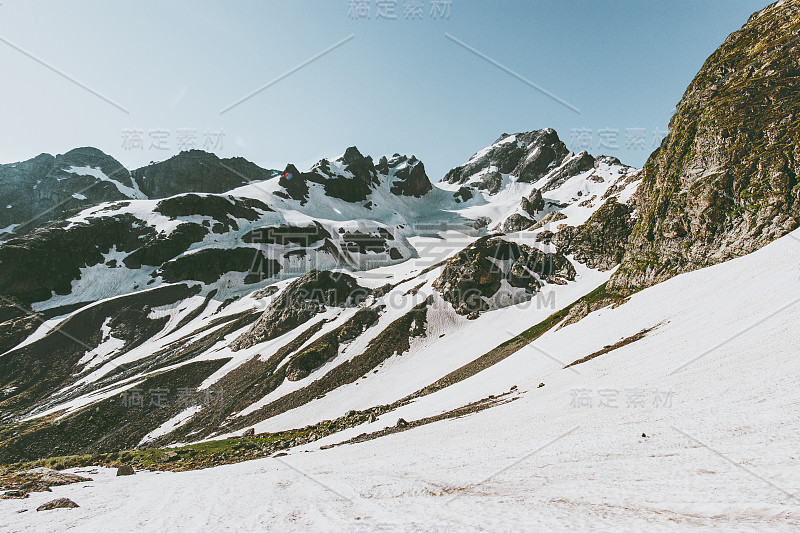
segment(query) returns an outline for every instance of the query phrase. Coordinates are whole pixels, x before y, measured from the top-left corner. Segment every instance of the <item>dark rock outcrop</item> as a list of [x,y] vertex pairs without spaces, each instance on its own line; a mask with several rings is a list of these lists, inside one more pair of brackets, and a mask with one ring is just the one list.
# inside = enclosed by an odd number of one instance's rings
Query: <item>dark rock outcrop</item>
[[111,217],[98,217],[86,222],[72,224],[54,223],[38,229],[28,234],[8,240],[0,245],[0,294],[7,298],[12,296],[25,304],[49,299],[54,294],[69,294],[72,288],[72,282],[81,278],[80,269],[103,263],[105,254],[113,248],[122,252],[132,252],[141,246],[141,238],[155,237],[155,230],[143,225],[132,215],[124,214]]
[[134,475],[135,471],[133,467],[132,466],[127,464],[123,464],[118,467],[116,474],[116,476],[127,476]]
[[[371,192],[373,187],[379,184],[377,172],[370,156],[363,156],[356,147],[349,147],[341,157],[334,161],[334,167],[328,159],[323,159],[311,168],[309,172],[303,175],[307,180],[323,184],[327,196],[341,199],[348,202],[354,202],[365,201]],[[341,166],[341,173],[336,166]]]
[[541,191],[537,189],[534,189],[527,198],[523,198],[520,205],[521,209],[531,216],[535,216],[540,211],[544,209],[545,203]]
[[188,150],[166,160],[137,169],[132,172],[142,191],[150,198],[163,198],[187,192],[210,193],[223,193],[251,182],[269,179],[276,175],[276,171],[264,169],[240,157],[225,159],[221,159],[214,154],[200,150]]
[[269,226],[250,231],[241,238],[245,243],[287,245],[292,244],[303,247],[307,247],[323,239],[331,237],[330,233],[323,228],[321,224],[316,223],[306,226],[293,226],[285,224],[278,226]]
[[340,346],[344,343],[352,341],[377,322],[379,315],[375,309],[366,308],[360,310],[350,319],[346,323],[335,330],[323,336],[296,354],[287,365],[286,372],[286,378],[290,381],[297,381],[303,379],[338,355]]
[[481,175],[478,181],[472,182],[475,188],[479,190],[485,190],[491,195],[497,194],[501,190],[503,182],[502,174],[496,170],[489,170]]
[[208,233],[208,229],[196,223],[182,223],[169,234],[159,234],[153,238],[148,239],[143,246],[123,259],[125,266],[132,269],[139,268],[143,265],[158,266],[180,255],[188,250],[192,244],[202,241]]
[[369,289],[359,286],[355,279],[347,274],[325,271],[312,270],[291,283],[269,306],[249,330],[233,342],[231,346],[234,350],[243,349],[277,337],[303,324],[325,309],[325,306],[336,306],[340,307],[356,305],[369,295]]
[[569,226],[562,228],[552,237],[552,241],[561,253],[572,254],[576,260],[592,268],[602,270],[609,270],[620,264],[626,249],[627,242],[633,228],[632,211],[631,207],[617,202],[614,198],[610,198],[582,225],[577,227]]
[[194,280],[209,284],[215,282],[224,274],[228,272],[248,272],[244,283],[256,283],[276,276],[281,270],[281,266],[277,261],[265,257],[262,251],[254,248],[242,248],[229,249],[215,248],[207,248],[185,255],[176,258],[162,265],[160,269],[153,273],[153,276],[160,276],[166,281],[170,283],[188,280]]
[[796,21],[800,18],[800,0],[787,0],[773,4],[753,15],[739,31],[733,33],[707,60],[684,94],[670,123],[669,133],[642,169],[642,183],[637,193],[638,219],[621,266],[609,282],[609,289],[627,293],[655,284],[677,274],[725,261],[751,252],[797,228],[800,215],[800,188],[797,183],[800,169],[800,41],[797,37]]
[[569,179],[577,175],[591,170],[595,168],[595,159],[584,151],[571,157],[565,158],[562,165],[553,172],[548,178],[547,182],[542,188],[545,192],[559,187]]
[[367,233],[356,230],[352,232],[347,231],[341,236],[343,243],[342,248],[351,253],[356,253],[365,254],[369,252],[378,254],[385,253],[389,250],[388,241],[394,240],[394,236],[385,229],[381,228],[376,232],[371,232]]
[[570,153],[553,129],[544,129],[511,136],[504,134],[488,148],[476,154],[464,165],[455,168],[448,172],[443,181],[450,183],[466,184],[472,182],[479,173],[484,173],[479,180],[479,187],[493,193],[500,189],[500,174],[511,174],[523,182],[532,182],[536,181],[561,164]]
[[[278,191],[280,196],[297,200],[304,204],[308,201],[309,183],[317,183],[322,185],[327,196],[353,203],[367,201],[374,188],[379,186],[382,180],[390,180],[390,192],[396,195],[422,197],[433,188],[421,162],[413,156],[409,157],[396,154],[390,158],[382,157],[376,166],[371,157],[362,155],[355,146],[348,148],[342,156],[334,160],[323,159],[314,165],[308,172],[300,173],[294,165],[288,165],[279,182],[285,191]],[[364,207],[371,207],[370,201]]]
[[215,226],[220,225],[223,229],[215,229],[216,234],[231,229],[238,230],[238,225],[234,219],[241,219],[249,221],[258,220],[263,213],[272,212],[271,208],[259,200],[223,195],[182,194],[162,200],[155,206],[155,211],[167,217],[174,219],[182,217],[198,216],[211,217],[215,222]]
[[468,187],[461,186],[453,195],[457,203],[466,202],[474,197],[472,190]]
[[276,192],[281,196],[288,199],[290,198],[299,201],[303,206],[308,200],[309,188],[306,179],[300,171],[294,165],[289,164],[279,178],[279,184],[285,191],[286,193]]
[[[497,237],[488,236],[480,239],[446,262],[442,273],[433,285],[459,314],[467,315],[492,308],[487,299],[496,299],[495,306],[508,305],[527,299],[542,288],[541,281],[562,284],[575,279],[575,267],[560,253],[546,253],[537,249],[507,241]],[[499,294],[504,283],[511,287],[507,294]]]
[[59,498],[50,501],[38,507],[36,511],[43,511],[61,508],[77,508],[79,507],[76,503],[71,500],[67,498]]
[[42,154],[27,161],[0,165],[0,229],[11,228],[4,234],[7,239],[11,233],[24,234],[42,225],[104,202],[136,199],[159,198],[190,192],[221,193],[254,180],[268,179],[276,175],[276,171],[263,169],[241,158],[219,159],[216,155],[197,150],[184,152],[168,160],[130,172],[114,158],[93,147],[81,147],[57,156]]
[[395,153],[390,160],[383,156],[376,167],[377,172],[383,175],[387,175],[392,179],[390,191],[395,195],[421,197],[431,191],[433,187],[425,171],[424,165],[414,155],[410,158]]
[[515,233],[527,229],[535,224],[534,220],[528,218],[518,213],[514,213],[505,220],[499,230],[504,233]]
[[[129,199],[137,196],[136,188],[127,169],[112,157],[95,148],[86,147],[75,149],[58,156],[43,154],[26,161],[0,165],[0,229],[17,224],[14,230],[17,234],[25,233],[47,222],[58,219],[64,214],[104,202]],[[101,172],[108,178],[104,180],[93,175],[94,170]],[[91,171],[78,170],[71,172],[72,167],[76,169],[95,169]]]

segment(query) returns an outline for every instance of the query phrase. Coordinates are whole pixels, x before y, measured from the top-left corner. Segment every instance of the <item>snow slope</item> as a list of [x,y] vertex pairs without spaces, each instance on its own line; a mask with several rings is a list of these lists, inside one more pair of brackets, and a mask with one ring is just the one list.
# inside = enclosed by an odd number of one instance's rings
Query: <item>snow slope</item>
[[[601,309],[575,324],[550,332],[502,362],[458,384],[417,400],[373,424],[330,436],[290,455],[183,473],[143,473],[119,479],[106,469],[90,475],[95,481],[32,494],[29,499],[0,501],[0,531],[25,531],[121,531],[532,531],[536,530],[667,531],[689,530],[796,531],[800,528],[800,457],[797,446],[800,429],[800,360],[796,356],[800,310],[800,230],[748,256],[677,277],[636,294],[622,307]],[[410,422],[487,396],[512,390],[516,400],[469,416],[430,424],[361,444],[318,450],[321,445],[339,442],[355,434],[391,425],[400,415]],[[655,328],[643,338],[567,370],[562,366],[649,328]],[[75,500],[81,508],[37,513],[31,510],[49,499],[64,496]]]

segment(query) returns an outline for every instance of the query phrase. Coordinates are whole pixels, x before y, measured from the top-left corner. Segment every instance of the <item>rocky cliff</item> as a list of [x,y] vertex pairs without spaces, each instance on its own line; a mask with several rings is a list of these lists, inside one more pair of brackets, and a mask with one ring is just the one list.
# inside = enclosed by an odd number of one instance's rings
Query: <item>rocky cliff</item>
[[609,288],[625,293],[658,283],[672,276],[750,253],[797,227],[800,208],[800,190],[797,179],[800,168],[800,0],[783,0],[755,13],[740,30],[730,35],[718,50],[709,57],[686,91],[670,123],[669,134],[647,162],[642,172],[642,184],[637,193],[638,217],[622,265],[610,282]]

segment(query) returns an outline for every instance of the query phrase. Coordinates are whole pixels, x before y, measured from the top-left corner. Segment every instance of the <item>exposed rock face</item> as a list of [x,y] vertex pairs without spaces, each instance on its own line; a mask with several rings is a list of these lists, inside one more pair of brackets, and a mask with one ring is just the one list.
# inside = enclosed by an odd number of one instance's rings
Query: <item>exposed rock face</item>
[[[238,230],[238,224],[232,218],[254,221],[260,217],[261,213],[270,212],[271,208],[262,202],[254,199],[229,196],[190,194],[183,194],[162,200],[155,206],[155,211],[165,216],[175,219],[179,217],[197,216],[206,216],[215,219],[215,226],[218,224],[224,227],[226,231],[230,229]],[[216,228],[215,233],[222,232]]]
[[515,213],[508,217],[503,223],[500,229],[503,233],[515,233],[526,229],[534,225],[534,221],[518,213]]
[[574,266],[560,253],[546,253],[530,247],[489,236],[478,240],[448,261],[441,275],[434,283],[434,288],[440,291],[444,299],[452,304],[457,313],[466,315],[523,301],[540,290],[543,282],[562,284],[575,278]]
[[132,269],[139,268],[143,265],[158,266],[174,258],[187,251],[192,244],[202,241],[208,233],[208,229],[196,223],[182,223],[168,235],[160,234],[146,241],[143,246],[123,259],[125,266]]
[[[201,224],[194,222],[181,222],[170,233],[158,232],[155,227],[129,213],[112,213],[126,206],[126,202],[113,203],[79,222],[52,222],[23,235],[9,239],[0,245],[0,294],[23,304],[45,301],[55,295],[66,295],[72,291],[74,282],[82,278],[82,269],[103,264],[110,269],[121,268],[160,267],[165,280],[177,281],[190,279],[209,282],[218,279],[224,272],[235,271],[265,274],[255,281],[269,278],[281,269],[273,260],[259,259],[256,249],[203,250],[197,255],[181,257],[193,244],[200,243],[210,232],[221,233],[238,229],[238,221],[254,221],[272,209],[260,201],[246,198],[185,194],[160,201],[155,208],[156,212],[174,219],[192,216],[210,217]],[[105,256],[113,252],[129,255],[112,259]],[[0,320],[5,316],[0,309]]]
[[[45,153],[24,162],[0,165],[0,237],[3,229],[16,224],[16,233],[23,233],[49,221],[54,220],[67,212],[105,202],[139,197],[144,198],[144,194],[138,194],[129,171],[113,158],[94,148],[85,147],[72,150],[62,155],[54,156]],[[104,174],[109,180],[101,180],[94,172]]]
[[369,252],[381,254],[386,253],[389,249],[389,241],[394,240],[394,236],[383,228],[379,228],[378,231],[366,233],[358,230],[352,232],[346,231],[342,236],[342,249],[349,252],[365,254]]
[[431,191],[433,187],[425,171],[424,165],[414,155],[410,158],[399,154],[395,154],[390,160],[383,156],[376,167],[377,172],[389,176],[391,180],[391,187],[390,191],[394,194],[402,196],[413,196],[419,198]]
[[190,254],[180,256],[162,265],[158,271],[154,272],[154,276],[160,275],[164,280],[170,283],[188,280],[195,280],[209,284],[215,282],[224,274],[228,272],[240,272],[247,273],[244,279],[245,283],[255,283],[272,278],[281,271],[281,266],[276,260],[265,257],[262,251],[254,248],[242,248],[227,249],[207,248]]
[[155,232],[150,227],[142,227],[132,215],[120,215],[113,217],[94,218],[91,223],[69,225],[62,223],[55,223],[36,230],[32,233],[8,240],[0,246],[0,293],[6,297],[15,297],[25,304],[49,299],[52,294],[69,294],[72,288],[72,281],[80,279],[80,269],[102,263],[104,259],[103,255],[115,247],[117,251],[132,252],[141,246],[140,238],[155,237]]
[[132,172],[142,191],[150,198],[163,198],[186,192],[215,193],[222,193],[254,181],[269,179],[276,175],[276,171],[264,169],[240,157],[227,159],[221,159],[214,154],[200,150],[188,150],[166,160],[137,169]]
[[224,192],[254,180],[268,179],[276,175],[276,171],[262,169],[242,158],[220,159],[215,155],[198,150],[184,152],[168,160],[130,172],[114,158],[95,148],[85,147],[74,149],[62,155],[43,154],[23,162],[0,165],[0,239],[12,233],[22,234],[46,223],[63,217],[73,212],[105,202],[134,199],[161,198],[188,192]]
[[338,198],[350,202],[364,201],[372,191],[372,187],[379,184],[377,173],[371,157],[362,155],[356,147],[349,147],[342,156],[332,162],[326,159],[321,160],[306,174],[309,181],[314,181],[324,185],[326,195],[334,198]]
[[532,216],[536,216],[537,213],[545,208],[545,203],[540,190],[534,189],[528,197],[522,199],[520,207],[525,212]]
[[279,181],[279,185],[284,188],[285,193],[280,191],[277,194],[286,198],[290,198],[298,201],[304,205],[308,200],[309,188],[306,179],[300,171],[293,165],[289,164],[281,175]]
[[345,306],[356,305],[369,295],[370,291],[359,285],[353,277],[346,274],[327,271],[312,270],[291,283],[269,306],[249,330],[237,339],[231,346],[235,350],[244,349],[264,341],[273,339],[308,321],[327,306]]
[[633,228],[632,213],[631,207],[619,203],[612,197],[604,203],[583,225],[576,227],[569,226],[561,229],[552,237],[552,241],[557,247],[559,251],[565,254],[573,254],[576,260],[594,269],[608,270],[620,264],[625,252],[627,242]]
[[[4,413],[17,413],[22,409],[28,409],[43,396],[64,389],[68,383],[75,382],[86,368],[78,362],[87,354],[87,347],[97,347],[102,339],[101,327],[105,324],[109,335],[124,342],[124,346],[117,353],[122,353],[139,345],[160,331],[168,321],[167,317],[149,318],[151,307],[173,304],[197,294],[200,289],[178,284],[157,288],[103,301],[76,312],[59,325],[58,330],[53,330],[40,339],[12,350],[0,357],[0,390],[12,388],[14,393],[0,397],[0,410]],[[52,449],[53,441],[39,439],[42,449]],[[0,448],[0,457],[10,450]],[[65,336],[75,342],[64,342]],[[82,428],[82,435],[86,435],[86,428]]]
[[298,381],[308,376],[314,371],[338,355],[340,346],[356,338],[364,331],[376,323],[379,317],[378,312],[370,307],[360,310],[342,326],[322,337],[295,355],[288,364],[286,370],[286,378],[290,381]]
[[749,253],[796,228],[800,214],[800,189],[797,177],[800,170],[800,43],[797,26],[800,15],[800,0],[786,0],[772,5],[753,15],[742,29],[730,35],[718,50],[711,55],[686,91],[670,123],[670,132],[661,145],[650,157],[642,172],[643,181],[637,194],[638,219],[620,269],[610,281],[609,288],[624,293],[655,284],[677,274],[717,263]]
[[542,188],[545,192],[557,188],[570,178],[580,173],[592,170],[595,166],[595,160],[591,155],[583,151],[572,157],[565,158],[562,165],[555,171],[551,174],[546,183]]
[[[179,405],[170,403],[165,407],[158,407],[150,402],[157,397],[150,393],[159,389],[175,387],[197,388],[206,379],[231,359],[225,358],[211,361],[195,361],[173,369],[164,368],[146,378],[141,385],[144,392],[143,406],[131,407],[123,405],[121,394],[97,402],[89,408],[76,411],[63,418],[60,424],[43,424],[28,432],[23,432],[5,439],[0,450],[0,458],[5,464],[52,455],[55,450],[66,455],[97,452],[102,453],[133,448],[152,430],[178,414],[183,408]],[[55,367],[59,370],[66,370],[68,377],[70,368],[57,368],[64,363],[54,359],[60,354],[54,353],[48,361],[38,360],[41,370],[36,377],[50,379],[47,366]],[[64,343],[60,334],[58,339],[53,339],[57,352]],[[55,384],[60,391],[67,383],[60,378]],[[30,389],[29,401],[37,393]],[[85,354],[85,349],[79,352],[78,359]]]
[[503,134],[493,145],[477,153],[464,165],[452,169],[444,178],[445,182],[465,184],[469,182],[477,175],[483,173],[481,180],[484,188],[491,192],[499,190],[500,174],[510,174],[516,176],[521,182],[534,182],[562,163],[570,153],[552,128],[513,135]]
[[495,230],[505,233],[515,233],[529,228],[535,225],[535,218],[538,212],[544,209],[545,203],[540,190],[534,188],[527,198],[522,198],[519,209],[523,212],[517,212],[507,217],[503,223],[496,226]]
[[399,196],[407,196],[422,197],[433,188],[425,172],[424,165],[415,156],[409,157],[395,154],[390,158],[382,157],[376,166],[371,157],[362,155],[355,146],[348,148],[341,157],[334,159],[324,159],[315,164],[308,172],[300,173],[294,165],[288,165],[279,181],[285,192],[279,192],[283,197],[297,200],[304,204],[308,201],[309,182],[323,185],[327,196],[353,203],[366,201],[374,189],[384,181],[390,182],[390,192]]
[[465,202],[473,198],[474,194],[470,188],[461,186],[453,195],[457,203]]
[[284,224],[279,226],[269,226],[257,229],[249,232],[242,237],[242,240],[247,243],[288,245],[293,244],[304,247],[307,247],[323,239],[331,237],[330,233],[321,226],[321,224],[316,223],[306,226],[293,226]]
[[472,183],[475,188],[479,190],[485,190],[491,195],[497,194],[502,189],[503,183],[503,178],[501,173],[494,168],[490,168],[486,173],[482,173],[477,181]]
[[559,211],[554,211],[547,214],[538,222],[533,226],[529,229],[533,230],[548,226],[548,225],[557,223],[558,221],[563,220],[567,218],[564,214]]

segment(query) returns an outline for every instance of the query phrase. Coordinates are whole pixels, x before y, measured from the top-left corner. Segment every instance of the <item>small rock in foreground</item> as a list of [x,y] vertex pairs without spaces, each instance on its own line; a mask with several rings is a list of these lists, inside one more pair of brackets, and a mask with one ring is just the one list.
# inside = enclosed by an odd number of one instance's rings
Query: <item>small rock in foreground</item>
[[135,471],[132,466],[125,464],[120,466],[119,466],[117,470],[117,476],[123,476],[134,475]]
[[67,498],[57,498],[59,499],[52,500],[38,507],[36,511],[42,511],[55,509],[60,508],[77,508],[79,507],[76,503],[71,500]]

